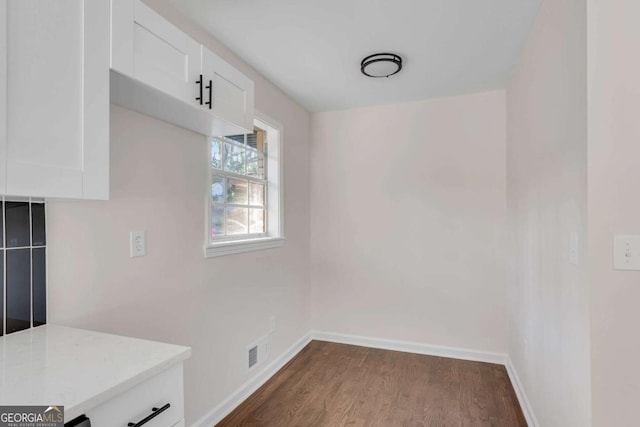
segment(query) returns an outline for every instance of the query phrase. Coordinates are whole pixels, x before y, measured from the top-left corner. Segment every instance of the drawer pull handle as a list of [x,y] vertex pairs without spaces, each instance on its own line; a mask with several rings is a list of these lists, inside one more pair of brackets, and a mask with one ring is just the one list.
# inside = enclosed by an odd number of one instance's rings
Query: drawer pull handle
[[209,109],[212,109],[212,80],[209,80],[209,84],[206,87],[206,88],[208,90],[209,100],[204,104],[208,105]]
[[127,425],[129,427],[139,427],[145,424],[163,412],[170,408],[170,403],[166,404],[160,408],[153,407],[152,409],[152,413],[148,415],[148,416],[136,423],[129,422]]
[[200,102],[198,103],[203,106],[203,81],[202,79],[203,77],[201,73],[197,82],[196,80],[196,83],[199,87],[199,96],[195,98],[195,100]]

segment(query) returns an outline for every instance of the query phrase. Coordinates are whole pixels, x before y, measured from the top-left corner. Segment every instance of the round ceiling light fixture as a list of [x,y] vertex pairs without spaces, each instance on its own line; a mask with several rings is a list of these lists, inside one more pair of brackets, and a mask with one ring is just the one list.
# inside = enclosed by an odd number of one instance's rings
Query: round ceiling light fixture
[[364,58],[361,63],[361,72],[366,76],[374,78],[380,78],[389,77],[398,73],[402,68],[402,58],[398,55],[390,53],[380,53],[371,55]]

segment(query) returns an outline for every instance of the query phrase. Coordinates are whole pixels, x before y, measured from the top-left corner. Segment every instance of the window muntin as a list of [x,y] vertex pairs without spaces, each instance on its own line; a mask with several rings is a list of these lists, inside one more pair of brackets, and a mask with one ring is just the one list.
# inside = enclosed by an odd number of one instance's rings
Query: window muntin
[[267,192],[268,186],[266,169],[267,155],[266,130],[256,127],[252,134],[211,138],[211,174],[209,239],[211,243],[227,240],[266,237],[267,233]]

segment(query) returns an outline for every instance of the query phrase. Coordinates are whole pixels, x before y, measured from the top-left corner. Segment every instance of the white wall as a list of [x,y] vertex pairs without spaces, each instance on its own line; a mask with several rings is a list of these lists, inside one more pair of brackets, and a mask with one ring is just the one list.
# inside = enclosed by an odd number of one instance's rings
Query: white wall
[[[164,14],[237,66],[256,81],[256,107],[284,125],[285,224],[286,242],[282,248],[205,260],[202,249],[204,243],[207,161],[205,137],[118,107],[111,109],[111,200],[106,202],[50,201],[48,208],[49,272],[49,321],[54,323],[186,345],[193,347],[193,356],[185,364],[185,397],[187,425],[191,424],[219,403],[250,377],[245,369],[247,345],[268,331],[268,315],[277,315],[277,330],[269,345],[270,360],[279,355],[308,331],[309,255],[309,172],[308,113],[210,38],[159,2],[153,2]],[[129,258],[129,230],[147,230],[148,256],[141,258]]]
[[640,322],[640,272],[613,271],[612,250],[613,236],[617,234],[640,234],[640,27],[637,20],[640,15],[640,2],[631,0],[605,1],[588,0],[589,107],[588,178],[589,236],[593,402],[593,425],[599,427],[611,426],[630,427],[639,425],[637,409],[640,398],[640,336],[638,329]]
[[[508,153],[507,170],[509,220],[511,233],[508,288],[510,332],[509,353],[541,426],[550,427],[590,426],[589,295],[587,277],[587,137],[586,84],[586,8],[584,0],[549,0],[544,2],[518,68],[507,89]],[[571,232],[579,235],[579,266],[570,264],[568,255]]]
[[503,91],[404,104],[313,114],[311,122],[311,196],[312,323],[314,328],[325,331],[506,353],[507,326],[503,235],[506,212],[505,153],[505,100]]

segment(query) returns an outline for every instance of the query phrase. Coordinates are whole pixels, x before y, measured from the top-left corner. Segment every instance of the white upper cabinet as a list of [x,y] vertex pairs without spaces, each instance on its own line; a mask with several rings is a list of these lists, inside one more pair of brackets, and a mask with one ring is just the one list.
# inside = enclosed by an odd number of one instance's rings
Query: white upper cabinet
[[111,76],[111,98],[112,102],[207,135],[221,135],[253,132],[253,109],[254,95],[253,82],[237,70],[198,43],[139,0],[112,0],[111,67],[116,73]]
[[208,49],[203,48],[202,52],[203,74],[208,86],[210,84],[212,88],[213,103],[212,107],[213,113],[233,123],[237,124],[250,133],[253,132],[254,110],[254,82],[227,63]]
[[199,81],[201,70],[201,48],[199,44],[140,1],[124,0],[113,0],[112,33],[112,59],[111,68],[173,96],[185,102],[200,105],[206,101],[199,96]]
[[109,199],[109,2],[90,0],[2,0],[0,8],[0,22],[4,31],[0,31],[0,145],[0,191],[6,195],[64,198]]

